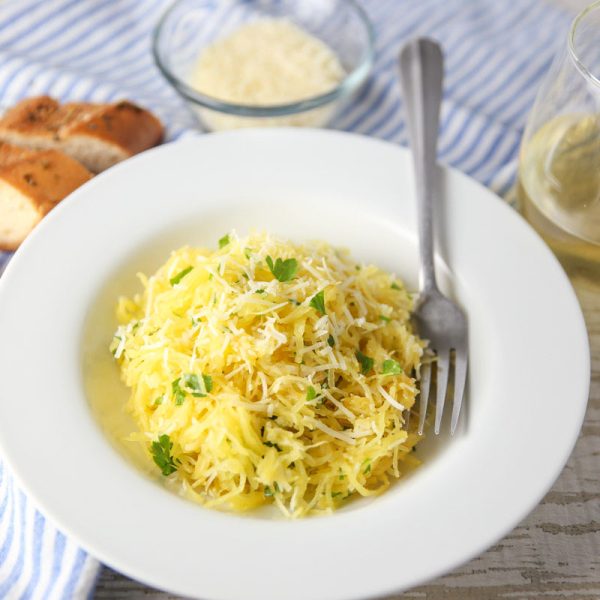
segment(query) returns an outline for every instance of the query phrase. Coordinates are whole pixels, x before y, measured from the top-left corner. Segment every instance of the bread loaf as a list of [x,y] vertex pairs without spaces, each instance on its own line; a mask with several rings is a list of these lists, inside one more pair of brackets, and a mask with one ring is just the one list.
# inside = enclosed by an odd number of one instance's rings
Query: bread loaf
[[37,151],[27,150],[3,143],[0,147],[0,250],[15,250],[44,215],[70,193],[92,177],[92,173],[75,160],[57,150],[45,150]]
[[102,171],[122,160],[160,143],[163,137],[163,127],[159,120],[148,111],[126,101],[113,104],[69,103],[61,105],[51,97],[41,96],[24,100],[8,111],[0,121],[0,141],[33,149],[52,149],[61,150],[81,163],[94,173]]
[[61,130],[61,141],[60,146],[63,151],[78,160],[93,172],[100,172],[125,159],[160,143],[163,137],[163,129],[160,121],[149,112],[129,102],[123,101],[113,105],[101,106],[84,118],[74,119]]

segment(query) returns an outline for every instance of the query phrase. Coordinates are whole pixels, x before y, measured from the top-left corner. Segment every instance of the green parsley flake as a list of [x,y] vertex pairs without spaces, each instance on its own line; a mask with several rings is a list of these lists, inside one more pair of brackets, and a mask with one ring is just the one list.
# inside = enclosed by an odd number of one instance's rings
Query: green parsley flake
[[221,249],[230,244],[230,239],[229,234],[226,234],[226,235],[219,239],[218,241],[219,249]]
[[212,389],[212,376],[202,375],[202,384],[197,374],[183,374],[183,380],[184,384],[188,389],[192,390],[192,396],[197,397],[205,397]]
[[270,256],[266,256],[266,262],[271,272],[278,281],[285,282],[292,280],[296,275],[298,267],[298,263],[296,259],[292,258],[284,260],[278,257],[274,263],[273,260]]
[[373,359],[363,354],[359,351],[356,351],[355,355],[357,359],[361,366],[361,374],[365,375],[372,370],[374,363]]
[[400,364],[396,361],[392,359],[384,360],[382,367],[382,375],[398,375],[403,373],[403,370]]
[[151,450],[154,462],[161,470],[163,476],[168,476],[175,472],[177,469],[175,462],[171,454],[171,452],[173,445],[168,435],[164,434],[159,437],[157,441],[152,442],[151,446]]
[[264,496],[267,497],[271,497],[275,494],[274,493],[269,486],[265,486],[264,489]]
[[244,248],[244,253],[245,257],[249,260],[251,258],[252,254],[252,250],[249,248]]
[[325,315],[326,311],[324,297],[324,290],[321,291],[314,295],[310,301],[310,306],[316,309],[320,314]]
[[[122,337],[115,335],[111,343],[111,348],[110,350],[112,355],[116,357],[116,354],[123,339]],[[117,340],[116,344],[115,340]]]
[[182,279],[193,270],[193,266],[190,266],[185,269],[181,271],[172,278],[171,277],[170,282],[171,286],[174,286],[181,282]]
[[177,379],[173,381],[171,385],[172,387],[172,391],[176,406],[182,405],[185,400],[185,395],[186,397],[185,391],[181,389],[180,384],[181,378],[177,378]]
[[329,335],[327,341],[327,342],[330,347],[334,347],[335,345],[335,340],[333,336],[331,335]]
[[314,400],[317,396],[316,390],[313,386],[309,386],[307,389],[306,396],[306,401],[310,401]]
[[278,453],[279,452],[282,452],[282,450],[280,446],[276,443],[269,441],[264,441],[263,444],[268,447],[272,447],[276,449]]
[[263,289],[259,289],[254,292],[257,294],[264,294],[265,292],[265,290]]
[[387,323],[388,322],[392,321],[391,320],[390,318],[385,316],[386,315],[379,315],[379,319]]
[[395,282],[394,281],[391,285],[391,288],[395,290],[401,290],[401,287]]
[[369,474],[371,471],[371,459],[366,459],[362,464],[367,466],[363,469],[363,474]]

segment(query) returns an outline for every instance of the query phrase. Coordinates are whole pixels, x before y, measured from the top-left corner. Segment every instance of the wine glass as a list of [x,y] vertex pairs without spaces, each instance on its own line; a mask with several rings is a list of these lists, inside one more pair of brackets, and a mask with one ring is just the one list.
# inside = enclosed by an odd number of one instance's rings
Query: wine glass
[[523,214],[548,243],[571,276],[600,284],[600,0],[598,0],[582,11],[573,21],[566,44],[552,65],[539,91],[526,127],[520,151],[518,193]]

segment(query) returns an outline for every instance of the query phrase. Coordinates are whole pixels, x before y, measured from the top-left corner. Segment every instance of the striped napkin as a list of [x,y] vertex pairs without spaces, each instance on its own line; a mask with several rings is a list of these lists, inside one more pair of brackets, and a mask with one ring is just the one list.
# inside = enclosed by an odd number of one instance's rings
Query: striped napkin
[[[446,77],[439,149],[440,161],[454,166],[504,196],[514,182],[516,156],[524,122],[533,101],[537,87],[558,47],[565,39],[571,16],[540,0],[362,0],[377,29],[376,62],[373,75],[353,102],[338,116],[332,126],[405,144],[406,136],[396,72],[397,53],[402,42],[411,36],[428,35],[442,42],[446,59]],[[167,139],[194,134],[195,120],[179,97],[160,76],[151,59],[150,32],[169,2],[164,0],[6,0],[0,4],[0,105],[5,107],[25,97],[44,93],[65,100],[110,101],[126,97],[154,110],[167,125]],[[92,597],[100,565],[42,516],[18,488],[0,457],[0,599],[66,599]],[[0,271],[11,255],[0,253]]]

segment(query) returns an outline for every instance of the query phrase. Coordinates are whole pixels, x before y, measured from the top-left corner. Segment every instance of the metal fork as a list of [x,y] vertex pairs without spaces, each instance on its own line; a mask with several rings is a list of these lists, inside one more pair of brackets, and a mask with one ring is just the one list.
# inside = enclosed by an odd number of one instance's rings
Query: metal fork
[[433,181],[436,175],[436,149],[439,125],[439,112],[442,95],[443,59],[441,48],[436,42],[425,38],[419,38],[408,42],[402,49],[399,58],[400,76],[411,148],[413,155],[416,185],[420,260],[420,291],[413,319],[419,335],[428,341],[430,350],[436,355],[433,361],[423,365],[421,373],[419,435],[423,431],[429,400],[432,376],[434,371],[436,375],[436,400],[434,433],[439,434],[447,392],[451,358],[454,353],[454,387],[453,406],[450,430],[451,434],[456,430],[464,394],[467,370],[468,350],[467,319],[462,310],[440,292],[436,282],[434,263],[433,223],[434,195]]

